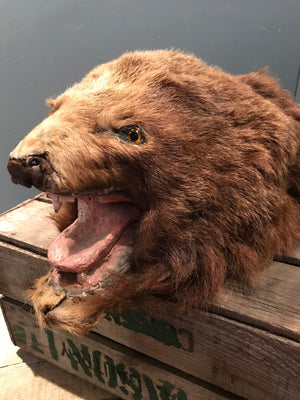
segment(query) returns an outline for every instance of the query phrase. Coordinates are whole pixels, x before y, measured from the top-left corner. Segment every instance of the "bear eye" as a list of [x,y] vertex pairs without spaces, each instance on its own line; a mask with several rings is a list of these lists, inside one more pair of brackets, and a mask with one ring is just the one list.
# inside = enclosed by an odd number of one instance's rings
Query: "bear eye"
[[144,141],[145,140],[142,128],[138,126],[124,126],[119,130],[119,134],[120,134],[125,138],[131,142],[137,144],[142,144]]

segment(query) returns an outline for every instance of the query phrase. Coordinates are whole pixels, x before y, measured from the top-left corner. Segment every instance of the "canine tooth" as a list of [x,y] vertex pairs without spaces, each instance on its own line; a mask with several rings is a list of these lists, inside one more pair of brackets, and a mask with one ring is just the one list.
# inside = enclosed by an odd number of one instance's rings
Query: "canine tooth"
[[88,275],[84,272],[80,272],[82,273],[78,273],[77,276],[78,283],[82,285],[82,284],[86,283],[88,279]]
[[48,197],[50,197],[52,201],[53,208],[56,214],[60,209],[62,204],[62,202],[60,200],[58,195],[48,195]]
[[79,221],[85,221],[86,217],[86,214],[88,210],[89,202],[90,199],[86,200],[87,199],[78,199],[78,217]]
[[80,274],[80,276],[82,281],[85,282],[87,279],[87,274],[83,272]]

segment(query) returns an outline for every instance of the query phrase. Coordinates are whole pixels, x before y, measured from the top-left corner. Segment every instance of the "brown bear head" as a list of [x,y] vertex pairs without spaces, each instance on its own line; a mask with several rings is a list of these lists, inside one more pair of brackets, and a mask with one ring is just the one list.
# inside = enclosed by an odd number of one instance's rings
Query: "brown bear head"
[[253,284],[257,278],[257,273],[274,255],[287,249],[299,236],[298,176],[299,122],[299,109],[275,81],[263,72],[234,77],[215,67],[210,67],[193,56],[174,51],[129,52],[116,60],[95,68],[81,81],[56,98],[46,101],[51,108],[49,116],[30,132],[11,154],[8,166],[13,182],[35,187],[48,193],[57,213],[55,219],[62,232],[50,246],[48,256],[52,268],[48,275],[37,281],[31,295],[40,323],[58,325],[74,332],[85,333],[109,310],[150,304],[153,297],[177,301],[181,307],[206,306],[228,280]]

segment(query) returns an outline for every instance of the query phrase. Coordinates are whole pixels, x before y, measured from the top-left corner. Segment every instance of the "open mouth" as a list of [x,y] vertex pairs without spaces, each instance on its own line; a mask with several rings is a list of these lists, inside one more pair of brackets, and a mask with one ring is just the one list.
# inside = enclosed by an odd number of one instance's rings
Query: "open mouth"
[[53,267],[52,278],[54,286],[62,287],[74,294],[101,288],[107,278],[113,271],[118,272],[125,270],[129,267],[128,262],[133,246],[135,238],[137,221],[140,215],[140,210],[129,198],[120,192],[106,190],[104,193],[92,196],[74,195],[67,196],[47,193],[48,197],[51,198],[55,212],[58,212],[63,202],[77,202],[78,218],[63,231],[51,244],[48,250],[48,259]]

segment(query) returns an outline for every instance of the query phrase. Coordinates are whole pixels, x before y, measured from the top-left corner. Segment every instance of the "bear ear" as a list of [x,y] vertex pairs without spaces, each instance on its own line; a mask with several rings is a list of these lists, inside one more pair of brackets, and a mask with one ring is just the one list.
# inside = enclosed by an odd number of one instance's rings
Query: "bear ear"
[[50,106],[48,107],[54,108],[55,106],[56,100],[52,98],[47,98],[45,101],[46,105]]

